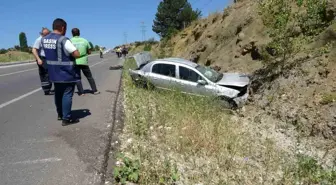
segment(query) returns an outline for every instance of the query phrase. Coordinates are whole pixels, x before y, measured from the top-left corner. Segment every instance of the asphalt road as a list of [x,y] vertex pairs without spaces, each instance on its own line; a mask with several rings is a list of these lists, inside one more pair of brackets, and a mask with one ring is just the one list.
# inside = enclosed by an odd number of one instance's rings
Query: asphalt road
[[[89,56],[89,63],[98,88],[102,93],[98,95],[87,94],[83,97],[79,97],[76,93],[73,99],[73,114],[80,118],[80,122],[76,124],[65,127],[61,127],[61,122],[57,121],[57,116],[53,96],[45,96],[40,88],[40,83],[36,64],[20,65],[8,67],[0,67],[0,185],[76,185],[99,184],[100,176],[98,173],[101,170],[107,138],[111,126],[108,122],[111,112],[111,107],[116,97],[121,71],[117,70],[112,71],[107,68],[111,65],[120,64],[122,61],[118,59],[112,54],[106,54],[102,60],[97,56]],[[85,89],[90,89],[86,79],[82,74],[83,85]]]

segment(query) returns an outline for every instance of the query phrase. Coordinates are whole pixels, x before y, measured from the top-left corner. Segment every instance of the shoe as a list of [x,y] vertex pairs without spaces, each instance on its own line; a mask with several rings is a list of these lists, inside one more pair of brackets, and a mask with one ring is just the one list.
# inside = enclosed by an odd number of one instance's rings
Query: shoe
[[62,126],[65,126],[77,123],[80,121],[77,119],[70,119],[66,120],[68,119],[63,119],[62,122]]
[[50,92],[44,92],[44,95],[50,95]]
[[85,96],[85,94],[83,93],[81,94],[78,95],[80,96]]
[[58,116],[57,120],[60,121],[62,120],[62,116]]
[[97,92],[93,92],[94,95],[100,94],[100,91],[95,91]]

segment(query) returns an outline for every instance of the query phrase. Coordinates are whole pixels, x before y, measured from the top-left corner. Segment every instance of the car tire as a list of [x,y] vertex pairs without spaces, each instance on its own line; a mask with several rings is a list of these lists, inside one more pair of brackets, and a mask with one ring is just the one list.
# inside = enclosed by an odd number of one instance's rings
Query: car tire
[[155,86],[151,83],[147,81],[145,81],[144,88],[148,89],[149,90],[154,90]]
[[143,82],[141,78],[132,78],[133,83],[136,87],[141,88],[145,88],[145,83]]
[[138,87],[143,88],[151,90],[154,89],[154,86],[142,77],[140,76],[139,75],[137,79],[133,78],[132,77],[133,82],[137,88]]
[[229,99],[225,97],[220,97],[220,102],[221,106],[222,106],[226,108],[234,110],[238,108],[237,104],[232,100],[234,99]]

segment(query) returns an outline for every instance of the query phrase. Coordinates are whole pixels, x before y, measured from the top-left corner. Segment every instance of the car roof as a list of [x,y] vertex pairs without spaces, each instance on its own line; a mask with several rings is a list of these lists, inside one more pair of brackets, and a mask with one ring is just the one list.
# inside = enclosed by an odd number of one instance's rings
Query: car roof
[[162,58],[164,59],[159,59],[156,61],[167,61],[179,64],[181,64],[194,68],[198,66],[199,65],[195,63],[185,59],[181,58]]

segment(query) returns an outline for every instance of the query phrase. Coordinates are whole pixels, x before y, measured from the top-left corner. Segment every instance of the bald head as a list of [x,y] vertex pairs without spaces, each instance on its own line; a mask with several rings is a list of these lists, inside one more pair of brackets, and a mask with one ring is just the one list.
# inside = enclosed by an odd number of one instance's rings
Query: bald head
[[78,36],[80,36],[80,30],[78,28],[74,28],[73,27],[72,32],[73,37]]

